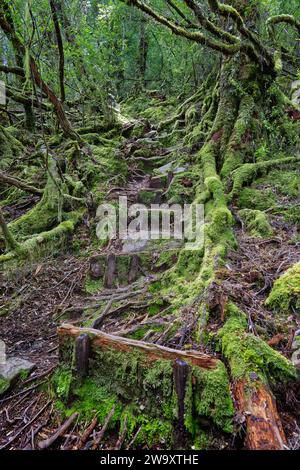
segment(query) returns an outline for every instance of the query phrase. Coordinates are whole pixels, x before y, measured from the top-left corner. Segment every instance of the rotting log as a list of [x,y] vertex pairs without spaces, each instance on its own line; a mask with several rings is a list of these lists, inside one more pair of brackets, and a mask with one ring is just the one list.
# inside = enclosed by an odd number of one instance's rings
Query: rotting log
[[[59,357],[60,363],[57,373],[57,385],[61,376],[69,384],[64,399],[69,404],[72,399],[72,409],[80,411],[79,404],[84,399],[91,403],[91,410],[101,409],[101,415],[105,417],[113,405],[119,410],[118,422],[122,430],[126,419],[134,425],[134,431],[140,429],[139,438],[140,443],[147,443],[155,431],[155,442],[173,442],[174,447],[184,442],[192,446],[202,433],[200,417],[209,418],[213,425],[226,432],[232,432],[233,407],[227,371],[223,363],[216,357],[192,350],[186,351],[173,349],[129,338],[119,337],[90,328],[79,328],[69,324],[63,324],[58,328],[59,342]],[[89,372],[84,383],[74,372],[74,350],[77,339],[83,335],[88,335],[90,339]],[[132,440],[132,426],[127,431],[127,438]],[[56,393],[60,393],[59,387]]]
[[62,324],[58,329],[58,334],[61,340],[65,337],[77,338],[83,334],[89,335],[92,347],[102,349],[113,349],[122,352],[129,352],[138,351],[147,357],[150,363],[151,362],[162,359],[173,361],[180,359],[185,362],[206,369],[213,369],[217,366],[218,360],[214,357],[202,353],[197,351],[179,351],[169,348],[150,343],[147,343],[127,338],[115,336],[90,328],[79,328],[69,324]]
[[261,382],[256,384],[250,388],[248,383],[244,380],[239,380],[234,386],[234,394],[237,409],[240,413],[245,415],[247,431],[245,444],[248,449],[253,450],[282,450],[287,449],[287,442],[281,421],[277,409],[275,400],[272,393],[268,387]]

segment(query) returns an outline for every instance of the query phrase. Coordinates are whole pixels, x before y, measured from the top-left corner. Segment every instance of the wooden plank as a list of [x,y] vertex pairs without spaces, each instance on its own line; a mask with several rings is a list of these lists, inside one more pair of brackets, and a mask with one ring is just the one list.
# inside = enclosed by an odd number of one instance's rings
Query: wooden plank
[[90,328],[82,328],[76,327],[70,324],[63,324],[58,327],[58,334],[60,338],[69,337],[73,337],[75,339],[81,335],[86,334],[90,337],[92,348],[107,349],[113,349],[117,351],[131,352],[139,350],[138,351],[144,354],[149,362],[163,359],[175,361],[180,359],[192,365],[207,369],[215,369],[218,363],[218,359],[212,356],[207,355],[197,351],[181,351],[161,346],[156,344],[148,343],[127,338],[115,336]]

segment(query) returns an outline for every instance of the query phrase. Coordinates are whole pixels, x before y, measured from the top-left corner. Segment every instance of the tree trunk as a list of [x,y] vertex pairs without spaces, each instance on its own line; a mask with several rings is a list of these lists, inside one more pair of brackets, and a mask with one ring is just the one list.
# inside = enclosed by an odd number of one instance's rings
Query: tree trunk
[[64,51],[63,42],[59,21],[57,11],[57,6],[55,0],[49,0],[52,14],[53,22],[55,27],[56,37],[59,53],[59,78],[61,98],[61,99],[62,104],[65,100],[64,74]]

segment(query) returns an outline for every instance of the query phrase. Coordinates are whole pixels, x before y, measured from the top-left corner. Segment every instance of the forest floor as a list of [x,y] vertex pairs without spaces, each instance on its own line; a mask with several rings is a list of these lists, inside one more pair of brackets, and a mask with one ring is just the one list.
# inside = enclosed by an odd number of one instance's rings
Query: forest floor
[[[35,368],[29,376],[20,381],[0,398],[0,448],[17,449],[35,449],[39,441],[48,437],[61,426],[63,419],[51,391],[51,376],[58,362],[58,339],[56,328],[64,319],[77,325],[92,325],[105,306],[107,297],[123,295],[123,300],[117,301],[112,316],[106,315],[101,326],[104,332],[119,334],[177,348],[190,344],[191,338],[181,329],[170,334],[167,324],[174,321],[171,316],[164,317],[163,309],[149,320],[147,287],[166,267],[155,263],[149,271],[140,272],[137,280],[128,285],[118,284],[111,288],[104,288],[91,270],[96,268],[91,261],[109,253],[121,253],[120,241],[116,240],[103,249],[95,247],[94,222],[87,218],[75,234],[75,240],[58,256],[31,263],[8,277],[0,274],[1,291],[0,302],[0,324],[1,338],[6,343],[8,355],[25,358],[35,364]],[[249,329],[255,336],[263,332],[271,346],[290,358],[293,336],[300,323],[296,315],[280,318],[266,308],[264,304],[273,282],[289,267],[300,259],[297,223],[287,219],[281,212],[271,214],[271,224],[274,232],[272,236],[265,238],[251,236],[237,214],[238,207],[233,207],[236,218],[235,236],[238,241],[238,249],[229,253],[226,265],[218,271],[215,303],[221,305],[230,297],[248,315]],[[139,196],[158,195],[160,199],[169,187],[151,188],[153,178],[159,175],[155,170],[172,161],[175,148],[167,148],[162,144],[154,127],[149,127],[143,136],[125,140],[114,149],[121,159],[130,160],[128,182],[120,187],[111,186],[107,192],[107,200],[112,201],[122,195],[127,195],[130,202],[143,202]],[[281,419],[291,448],[298,448],[300,444],[300,389],[298,382],[291,388],[278,387],[275,391]],[[52,448],[70,449],[75,448],[82,433],[89,423],[75,420],[70,427],[55,443]],[[29,196],[3,207],[10,222],[30,209],[38,200],[38,196]],[[262,186],[262,182],[255,182],[255,190],[276,195],[277,204],[287,207],[300,202],[296,196],[291,197],[278,192],[270,180]],[[137,161],[132,165],[130,158],[135,151],[147,148],[153,158],[147,171],[141,171]],[[241,445],[238,435],[235,440],[220,434],[213,444],[212,448],[237,448]],[[114,449],[119,438],[119,429],[108,433],[100,447]],[[222,322],[222,312],[209,322],[208,331],[217,331]],[[209,345],[192,343],[192,347],[206,353],[212,353]],[[92,447],[97,425],[84,446]],[[100,306],[94,311],[85,307],[99,302]],[[123,447],[134,447],[134,443],[124,442]],[[187,189],[191,182],[183,175]],[[80,250],[74,250],[75,244]]]

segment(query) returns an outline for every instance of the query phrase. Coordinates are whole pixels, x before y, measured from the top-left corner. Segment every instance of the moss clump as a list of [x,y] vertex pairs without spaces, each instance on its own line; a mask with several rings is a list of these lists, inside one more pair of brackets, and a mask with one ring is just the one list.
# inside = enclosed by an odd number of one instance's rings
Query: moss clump
[[10,382],[6,379],[2,377],[0,377],[0,396],[8,390],[10,386]]
[[213,210],[211,216],[211,222],[209,225],[207,232],[211,239],[215,241],[220,239],[220,237],[223,237],[225,231],[232,226],[233,220],[231,212],[225,207],[220,207]]
[[275,282],[272,290],[266,302],[266,305],[271,308],[281,312],[286,312],[286,313],[295,311],[300,314],[300,262],[293,266],[278,279]]
[[240,193],[238,201],[238,205],[240,209],[254,209],[258,210],[263,211],[272,207],[276,205],[276,198],[271,190],[260,190],[252,188],[243,188]]
[[272,236],[273,230],[265,214],[258,210],[244,209],[238,212],[241,218],[245,223],[247,229],[252,236],[257,237],[264,237],[266,238]]
[[93,279],[89,276],[87,276],[85,283],[85,290],[87,293],[92,295],[100,291],[103,287],[103,279]]
[[258,337],[251,334],[247,333],[247,320],[246,315],[242,312],[233,304],[228,304],[226,314],[227,320],[224,326],[218,333],[218,337],[223,355],[227,358],[230,364],[232,376],[236,380],[242,379],[251,380],[250,373],[256,373],[261,380],[266,381],[274,382],[278,381],[282,382],[289,379],[295,378],[296,374],[295,368],[286,358],[276,351],[271,348],[267,343]]
[[68,399],[70,391],[70,389],[72,381],[72,372],[71,368],[65,365],[61,365],[58,369],[57,368],[53,376],[52,380],[54,388],[56,395],[59,399],[64,401]]
[[[206,417],[211,419],[219,428],[228,433],[232,432],[233,428],[232,422],[234,413],[234,409],[232,399],[230,393],[230,388],[228,376],[226,369],[223,363],[219,362],[217,368],[213,370],[202,370],[198,368],[193,368],[192,374],[193,378],[187,390],[185,402],[187,411],[185,415],[185,424],[190,433],[196,437],[200,430],[197,417]],[[194,412],[191,411],[191,407],[194,408]]]

